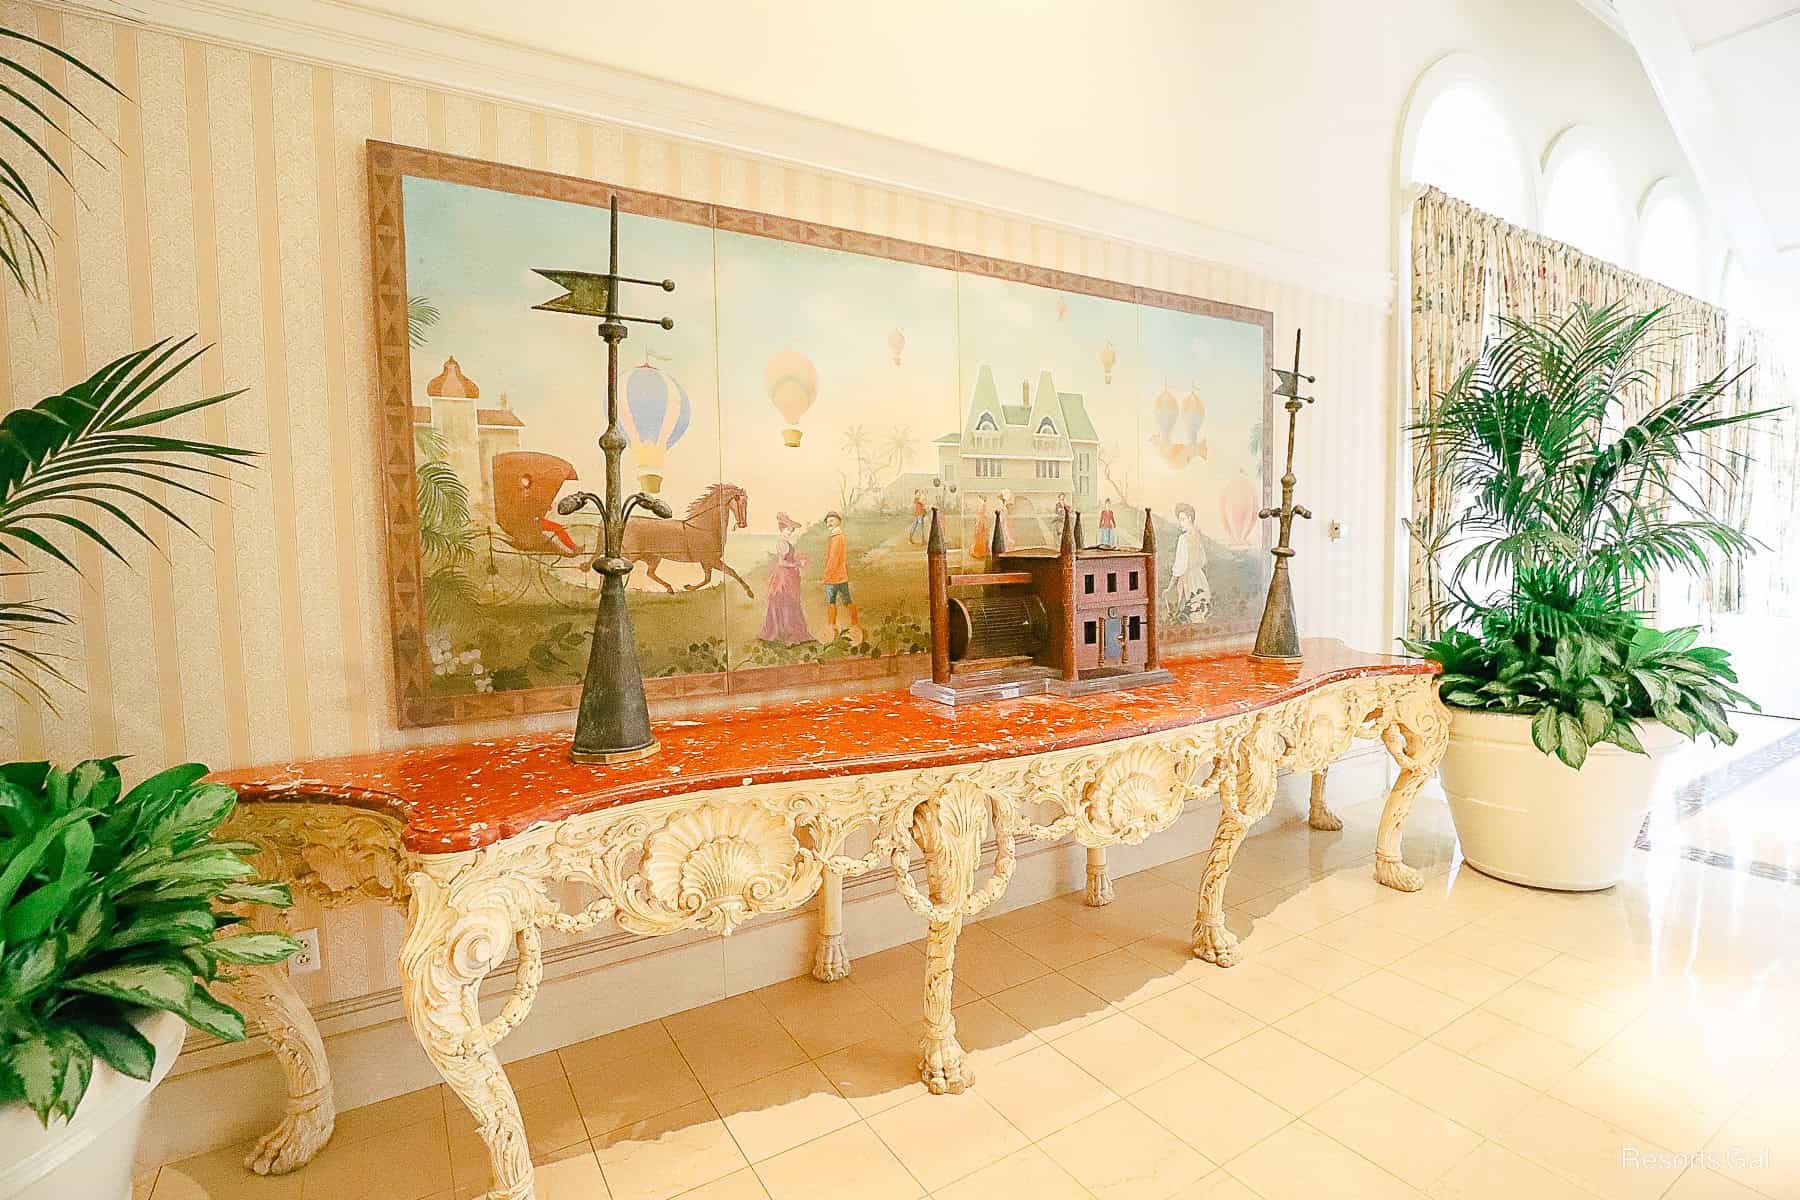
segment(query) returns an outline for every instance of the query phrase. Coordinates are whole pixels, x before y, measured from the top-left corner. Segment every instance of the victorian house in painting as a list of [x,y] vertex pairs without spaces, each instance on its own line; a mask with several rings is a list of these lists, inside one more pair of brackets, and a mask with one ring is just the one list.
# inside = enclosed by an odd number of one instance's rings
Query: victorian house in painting
[[1002,404],[990,367],[981,366],[962,431],[937,438],[940,475],[947,489],[954,488],[965,497],[1009,493],[1015,512],[1051,513],[1065,496],[1076,509],[1091,509],[1097,502],[1096,482],[1099,466],[1099,438],[1080,394],[1057,391],[1050,371],[1040,372],[1035,387],[1025,381],[1017,403]]

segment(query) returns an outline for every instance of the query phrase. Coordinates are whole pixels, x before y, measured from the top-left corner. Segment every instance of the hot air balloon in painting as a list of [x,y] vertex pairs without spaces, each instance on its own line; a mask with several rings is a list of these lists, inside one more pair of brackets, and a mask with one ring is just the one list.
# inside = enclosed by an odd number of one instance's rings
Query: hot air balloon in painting
[[1240,549],[1249,547],[1257,524],[1257,495],[1252,483],[1240,472],[1225,485],[1220,494],[1220,518],[1227,539],[1232,546]]
[[906,337],[903,329],[896,328],[888,335],[887,344],[892,356],[894,366],[902,366],[902,357],[906,342]]
[[1103,346],[1100,356],[1100,362],[1103,368],[1104,382],[1108,383],[1112,382],[1112,371],[1117,361],[1117,352],[1109,340]]
[[691,420],[691,405],[685,389],[671,375],[646,362],[630,371],[626,379],[620,418],[638,470],[640,486],[653,495],[661,490],[666,452],[685,435]]
[[1151,439],[1161,449],[1173,444],[1173,435],[1179,409],[1175,396],[1166,385],[1153,401],[1153,413],[1158,432]]
[[1166,384],[1153,403],[1153,414],[1157,431],[1151,435],[1150,442],[1171,467],[1182,468],[1195,459],[1208,457],[1207,441],[1199,434],[1204,421],[1204,406],[1193,389],[1179,402]]
[[1181,404],[1180,427],[1180,439],[1187,450],[1189,459],[1195,458],[1206,459],[1208,455],[1208,443],[1201,433],[1205,418],[1205,407],[1195,388],[1191,387]]
[[815,401],[818,387],[818,372],[808,358],[794,350],[784,350],[772,356],[765,367],[765,386],[770,402],[786,423],[781,435],[785,445],[793,449],[800,446],[803,432],[798,423]]

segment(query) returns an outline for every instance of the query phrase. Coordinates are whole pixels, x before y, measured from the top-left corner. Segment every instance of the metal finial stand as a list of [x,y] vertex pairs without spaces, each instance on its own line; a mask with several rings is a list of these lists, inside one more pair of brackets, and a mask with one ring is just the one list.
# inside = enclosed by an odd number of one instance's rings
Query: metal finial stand
[[1301,382],[1312,384],[1316,378],[1300,373],[1301,332],[1296,330],[1294,369],[1290,372],[1275,368],[1279,382],[1273,394],[1285,397],[1289,421],[1285,472],[1282,478],[1282,501],[1279,508],[1265,508],[1258,513],[1260,518],[1280,518],[1278,544],[1271,550],[1275,563],[1267,599],[1251,657],[1284,661],[1298,660],[1301,655],[1288,561],[1295,555],[1290,539],[1293,519],[1297,516],[1308,519],[1313,516],[1307,508],[1292,503],[1296,478],[1293,467],[1297,415],[1303,405],[1313,403],[1313,397],[1299,395]]
[[628,332],[626,321],[648,323],[672,330],[673,319],[624,316],[616,310],[619,283],[641,284],[674,291],[674,281],[627,278],[619,275],[618,204],[616,196],[611,199],[609,269],[604,275],[585,272],[539,269],[535,272],[568,290],[565,294],[533,308],[601,318],[598,332],[608,346],[607,427],[598,442],[605,459],[606,490],[605,499],[591,492],[575,492],[558,502],[557,511],[566,517],[591,504],[600,514],[604,544],[590,566],[604,576],[570,757],[576,763],[615,763],[654,755],[660,747],[651,730],[633,630],[626,602],[625,581],[635,565],[622,555],[625,527],[635,509],[643,507],[663,519],[672,515],[665,501],[642,492],[623,498],[621,457],[628,444],[619,420],[618,349]]

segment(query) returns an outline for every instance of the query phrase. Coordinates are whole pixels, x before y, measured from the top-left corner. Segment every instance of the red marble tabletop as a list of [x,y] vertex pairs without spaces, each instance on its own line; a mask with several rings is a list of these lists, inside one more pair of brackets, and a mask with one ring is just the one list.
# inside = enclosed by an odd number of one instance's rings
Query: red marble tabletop
[[647,799],[740,785],[943,766],[1072,748],[1197,724],[1278,703],[1326,684],[1364,675],[1433,673],[1439,668],[1426,661],[1357,652],[1334,640],[1307,640],[1300,663],[1264,663],[1239,652],[1165,660],[1174,683],[1078,698],[1040,696],[951,708],[897,690],[745,708],[653,723],[663,750],[653,757],[617,765],[585,766],[569,762],[570,731],[525,734],[243,769],[214,775],[249,801],[304,798],[386,809],[403,821],[407,849],[426,854],[470,850],[516,835],[536,824]]

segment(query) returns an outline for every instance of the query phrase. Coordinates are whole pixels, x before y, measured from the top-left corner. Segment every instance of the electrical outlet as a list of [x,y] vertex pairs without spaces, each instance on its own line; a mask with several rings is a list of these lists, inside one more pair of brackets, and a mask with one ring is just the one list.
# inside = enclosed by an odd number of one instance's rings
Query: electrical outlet
[[312,927],[293,932],[293,936],[301,943],[301,948],[292,955],[288,961],[290,975],[299,975],[317,971],[321,964],[321,952],[318,928]]

